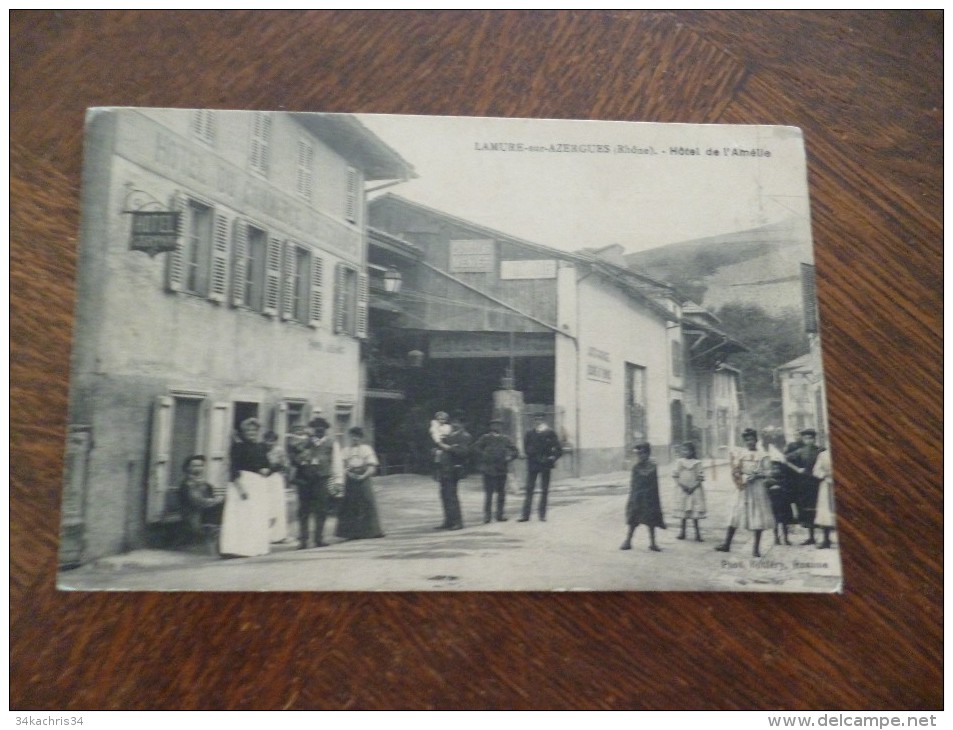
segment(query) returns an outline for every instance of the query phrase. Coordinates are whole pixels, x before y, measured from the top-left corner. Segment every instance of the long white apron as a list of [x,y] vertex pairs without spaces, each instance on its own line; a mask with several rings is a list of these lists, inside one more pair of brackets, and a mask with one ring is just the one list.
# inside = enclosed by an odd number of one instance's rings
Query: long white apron
[[233,482],[228,484],[226,493],[219,547],[220,553],[224,555],[249,556],[265,555],[269,553],[269,528],[271,505],[269,498],[269,486],[265,478],[253,472],[242,471],[239,476],[242,485],[247,495],[247,499],[243,499]]

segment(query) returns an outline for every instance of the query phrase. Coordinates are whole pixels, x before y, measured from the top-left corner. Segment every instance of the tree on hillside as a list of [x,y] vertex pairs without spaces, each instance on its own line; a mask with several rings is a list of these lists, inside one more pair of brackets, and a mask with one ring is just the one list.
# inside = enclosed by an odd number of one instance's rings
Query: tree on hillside
[[742,371],[746,393],[750,399],[765,400],[778,397],[779,392],[774,383],[774,368],[809,352],[809,343],[801,315],[795,310],[787,310],[781,315],[772,315],[757,304],[730,303],[725,305],[716,312],[724,331],[748,347],[749,351],[730,355],[728,362]]

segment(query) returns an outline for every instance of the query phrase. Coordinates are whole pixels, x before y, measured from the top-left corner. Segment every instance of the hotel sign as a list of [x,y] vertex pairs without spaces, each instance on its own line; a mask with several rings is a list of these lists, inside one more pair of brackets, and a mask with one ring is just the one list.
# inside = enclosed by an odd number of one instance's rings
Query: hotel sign
[[492,273],[495,269],[495,241],[491,239],[479,239],[475,240],[450,240],[450,256],[449,269],[450,273]]
[[179,213],[166,211],[137,211],[132,213],[132,224],[130,249],[136,251],[142,251],[154,256],[159,253],[174,251],[178,242]]
[[589,347],[587,353],[588,357],[586,365],[586,375],[587,379],[604,383],[612,383],[612,373],[609,353],[600,349],[593,347]]

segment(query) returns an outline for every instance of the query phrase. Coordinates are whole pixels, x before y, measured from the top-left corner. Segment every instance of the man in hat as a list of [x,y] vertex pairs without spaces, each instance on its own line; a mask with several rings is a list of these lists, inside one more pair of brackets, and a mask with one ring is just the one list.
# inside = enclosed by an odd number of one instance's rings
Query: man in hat
[[473,438],[464,428],[464,415],[456,411],[450,418],[451,431],[445,435],[437,446],[440,450],[438,468],[440,495],[445,521],[435,529],[459,530],[464,528],[458,494],[458,482],[465,475],[471,452]]
[[801,544],[806,545],[815,544],[815,517],[820,480],[813,475],[816,461],[821,450],[816,443],[816,431],[810,427],[799,431],[799,445],[786,454],[786,466],[795,473],[792,483],[793,494],[798,511],[798,518],[801,526],[809,529],[809,537]]
[[483,482],[485,495],[484,506],[484,524],[491,522],[493,496],[496,495],[496,519],[501,522],[507,520],[504,511],[506,481],[510,462],[518,458],[518,451],[511,439],[502,433],[502,420],[493,418],[489,425],[489,432],[478,438],[473,445],[473,451],[478,460],[478,467],[483,476]]
[[291,459],[295,467],[295,483],[298,493],[299,549],[307,549],[309,542],[310,525],[312,514],[315,520],[314,547],[324,547],[323,532],[330,505],[330,489],[342,486],[344,477],[343,462],[339,446],[334,438],[326,433],[330,425],[324,418],[318,417],[309,421],[307,438],[294,448]]
[[527,461],[527,479],[525,496],[522,514],[518,521],[523,522],[530,520],[533,497],[538,476],[540,480],[541,494],[539,506],[539,519],[545,522],[551,471],[563,452],[557,435],[546,423],[544,415],[536,413],[533,428],[526,433],[524,439],[524,451]]

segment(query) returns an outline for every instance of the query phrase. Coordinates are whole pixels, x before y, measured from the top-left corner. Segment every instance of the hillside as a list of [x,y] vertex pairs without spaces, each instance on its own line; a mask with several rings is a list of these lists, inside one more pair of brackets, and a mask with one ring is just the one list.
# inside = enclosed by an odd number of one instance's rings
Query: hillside
[[728,303],[758,303],[770,312],[778,313],[786,309],[801,309],[800,263],[812,261],[809,225],[797,219],[791,218],[780,222],[753,229],[672,244],[624,256],[627,265],[672,284],[685,296],[711,309],[717,309]]

